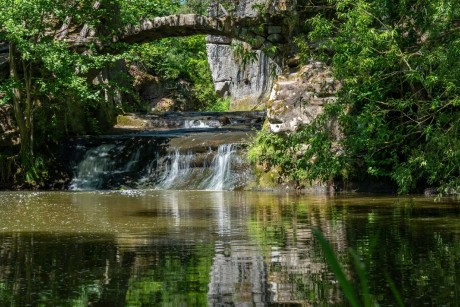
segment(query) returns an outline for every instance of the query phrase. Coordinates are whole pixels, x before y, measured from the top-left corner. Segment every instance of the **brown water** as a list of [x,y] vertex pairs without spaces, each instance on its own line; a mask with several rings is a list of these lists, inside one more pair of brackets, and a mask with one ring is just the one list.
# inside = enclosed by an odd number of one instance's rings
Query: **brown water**
[[386,278],[388,274],[407,306],[458,306],[460,299],[460,202],[454,200],[439,202],[426,198],[396,198],[350,195],[330,197],[324,195],[296,196],[283,194],[238,192],[167,191],[143,191],[54,193],[0,192],[0,306],[169,306],[296,305],[346,305],[343,295],[325,261],[324,253],[312,235],[311,226],[319,228],[331,242],[351,279],[357,278],[347,249],[353,248],[366,265],[369,287],[374,299],[384,306],[396,305]]

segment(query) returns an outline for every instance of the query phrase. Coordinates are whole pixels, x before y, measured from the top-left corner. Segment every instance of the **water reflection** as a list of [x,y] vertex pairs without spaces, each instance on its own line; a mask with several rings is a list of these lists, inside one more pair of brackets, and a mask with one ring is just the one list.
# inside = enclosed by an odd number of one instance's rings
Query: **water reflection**
[[460,206],[457,202],[435,203],[428,199],[407,199],[310,196],[300,197],[262,193],[178,191],[121,191],[116,192],[66,193],[0,193],[0,305],[90,306],[132,306],[185,305],[200,306],[296,304],[311,305],[343,305],[344,299],[333,276],[325,263],[323,253],[312,236],[311,227],[317,227],[323,231],[344,263],[350,278],[356,278],[347,249],[352,246],[368,267],[370,290],[383,307],[394,303],[384,274],[390,275],[408,306],[428,303],[432,305],[447,305],[459,301],[460,267]]

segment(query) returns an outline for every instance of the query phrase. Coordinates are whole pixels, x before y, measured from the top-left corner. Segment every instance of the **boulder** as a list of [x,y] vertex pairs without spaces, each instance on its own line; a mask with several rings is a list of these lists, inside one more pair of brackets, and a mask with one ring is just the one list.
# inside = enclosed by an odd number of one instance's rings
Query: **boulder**
[[267,106],[267,115],[270,125],[271,131],[276,133],[290,131],[295,131],[301,124],[309,124],[319,115],[323,113],[325,104],[336,102],[336,93],[340,88],[340,82],[335,80],[329,67],[323,63],[319,62],[312,62],[307,65],[302,66],[293,71],[279,75],[274,84]]

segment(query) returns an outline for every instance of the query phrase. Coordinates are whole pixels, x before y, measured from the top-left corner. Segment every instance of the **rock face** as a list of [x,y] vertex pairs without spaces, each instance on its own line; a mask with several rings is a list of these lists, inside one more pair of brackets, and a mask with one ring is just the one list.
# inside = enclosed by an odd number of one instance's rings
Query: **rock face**
[[267,117],[269,121],[271,132],[295,131],[299,125],[309,123],[322,113],[326,104],[335,102],[337,92],[340,88],[340,83],[333,78],[331,70],[324,63],[318,62],[312,62],[309,64],[301,67],[292,72],[286,73],[279,76],[274,84],[267,107]]
[[[264,103],[268,98],[273,82],[273,77],[280,69],[276,63],[259,50],[253,51],[257,54],[257,59],[243,66],[241,61],[235,54],[233,45],[241,43],[226,37],[209,35],[207,38],[207,54],[212,76],[216,91],[220,97],[229,97],[231,101],[230,109],[235,110],[243,110],[260,109],[264,108]],[[239,17],[254,17],[258,13],[253,4],[264,4],[265,0],[241,0],[238,5],[235,14]],[[208,14],[212,17],[219,17],[227,12],[218,7],[211,7]]]

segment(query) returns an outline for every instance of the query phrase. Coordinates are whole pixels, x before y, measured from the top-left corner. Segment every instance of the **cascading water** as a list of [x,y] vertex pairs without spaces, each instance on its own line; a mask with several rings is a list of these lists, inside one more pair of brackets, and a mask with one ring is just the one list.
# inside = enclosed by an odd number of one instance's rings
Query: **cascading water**
[[[155,167],[158,156],[158,144],[147,139],[147,141],[140,139],[125,139],[127,140],[107,141],[97,146],[93,144],[76,146],[75,150],[76,160],[78,161],[72,170],[74,175],[69,187],[70,190],[82,190],[111,189],[123,187],[132,188],[140,178],[144,177],[148,169],[146,166]],[[75,163],[75,160],[69,162]]]
[[203,189],[208,190],[225,190],[232,189],[236,182],[234,182],[237,177],[232,171],[232,163],[236,164],[241,162],[236,152],[236,146],[232,144],[226,144],[218,147],[218,151],[213,160],[212,165],[212,175],[204,180],[202,185]]
[[243,160],[237,155],[237,146],[233,144],[225,144],[218,147],[217,153],[210,151],[206,153],[198,154],[187,153],[183,154],[177,149],[171,154],[166,157],[163,167],[164,171],[160,181],[155,187],[161,189],[189,189],[212,190],[232,190],[241,186],[245,181],[245,176],[240,173],[242,168]]
[[68,166],[67,172],[74,174],[69,188],[73,190],[154,188],[159,189],[216,190],[232,190],[244,187],[250,175],[245,159],[241,158],[241,150],[251,139],[263,122],[265,116],[265,112],[173,112],[159,115],[147,115],[142,117],[143,129],[135,130],[130,126],[115,128],[114,134],[97,137],[87,137],[71,140],[63,147],[62,154],[63,159],[62,164]]
[[177,148],[168,154],[162,156],[158,150],[145,154],[146,147],[121,144],[103,144],[87,150],[80,162],[74,167],[74,177],[70,184],[70,190],[110,189],[123,187],[130,188],[139,188],[205,190],[232,190],[243,187],[247,178],[247,171],[244,166],[244,160],[238,156],[237,145],[231,144],[219,145],[216,152],[210,149],[206,152],[194,152],[188,151],[184,153]]
[[189,153],[185,154],[181,154],[177,149],[173,154],[167,156],[167,160],[169,160],[169,163],[166,163],[164,172],[160,180],[160,183],[156,185],[157,188],[164,189],[172,189],[181,187],[186,185],[189,178],[193,170],[191,167],[191,162],[193,158],[193,155]]
[[110,157],[110,151],[117,147],[113,144],[104,144],[88,150],[83,160],[78,165],[76,171],[76,175],[70,183],[70,190],[78,190],[97,189],[101,188],[105,178],[114,170],[114,161]]
[[217,128],[221,126],[220,122],[217,120],[207,120],[209,121],[201,120],[185,120],[184,123],[184,128],[189,129],[193,129],[195,128],[200,129],[213,128]]

